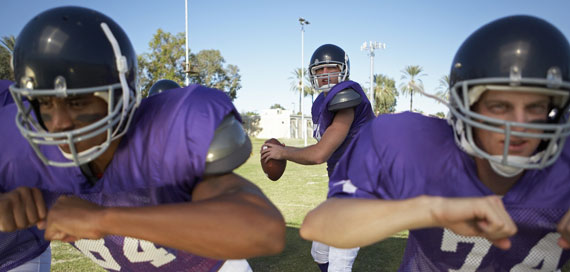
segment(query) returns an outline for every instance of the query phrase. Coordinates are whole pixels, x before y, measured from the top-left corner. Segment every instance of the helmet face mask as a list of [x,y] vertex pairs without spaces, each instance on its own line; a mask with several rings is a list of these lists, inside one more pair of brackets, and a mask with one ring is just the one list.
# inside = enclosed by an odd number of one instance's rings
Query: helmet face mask
[[[313,87],[319,90],[327,92],[335,85],[345,80],[346,78],[346,73],[343,73],[343,64],[338,64],[328,63],[330,64],[325,64],[314,66],[311,69],[310,73],[312,80],[311,80]],[[318,73],[318,71],[327,68],[334,68],[338,69],[338,72],[322,73]],[[321,84],[321,80],[325,80],[326,84]]]
[[[497,85],[497,79],[493,79],[490,85],[486,85],[480,80],[472,81],[465,81],[455,86],[450,89],[450,99],[453,106],[449,109],[452,117],[451,123],[454,127],[456,140],[459,146],[469,154],[486,159],[493,163],[499,164],[519,169],[518,174],[521,169],[540,169],[554,163],[560,154],[566,138],[570,133],[570,121],[562,113],[564,109],[568,110],[569,91],[534,87],[528,87],[501,85]],[[490,90],[509,92],[527,92],[547,95],[553,99],[552,108],[544,121],[525,123],[509,121],[484,115],[474,111],[473,107],[480,95]],[[509,155],[509,145],[513,137],[531,139],[540,139],[542,143],[536,152],[526,160],[518,159],[514,156]],[[504,148],[501,154],[492,154],[480,147],[474,133],[476,129],[488,131],[504,135]],[[564,83],[565,87],[570,89],[570,83]],[[535,84],[537,80],[530,80]]]
[[[449,122],[453,126],[456,143],[468,154],[488,160],[496,173],[506,177],[511,177],[520,173],[525,169],[541,169],[554,163],[563,149],[564,144],[570,132],[570,123],[568,119],[570,88],[570,47],[564,35],[553,26],[538,18],[527,16],[511,16],[494,21],[475,31],[461,46],[455,56],[450,75],[450,107]],[[523,123],[506,120],[481,114],[474,110],[474,106],[485,93],[490,90],[495,91],[540,94],[548,97],[550,101],[549,111],[544,121]],[[473,130],[482,130],[500,134],[505,143],[501,154],[491,154],[480,146]],[[509,146],[513,138],[537,139],[541,141],[536,150],[528,157],[509,155]]]
[[[14,51],[14,62],[16,83],[9,88],[19,109],[16,118],[17,126],[22,134],[28,141],[39,157],[45,164],[62,167],[76,166],[90,162],[105,152],[112,142],[126,133],[134,112],[140,102],[140,93],[136,81],[136,56],[127,36],[114,21],[102,14],[88,9],[75,7],[62,7],[43,12],[27,24],[18,37]],[[67,131],[53,132],[48,131],[42,119],[38,99],[57,98],[70,98],[91,94],[104,100],[107,104],[106,115],[98,120],[84,126]],[[66,145],[70,152],[65,152],[60,148],[65,160],[59,160],[47,157],[44,153],[42,145]],[[79,152],[75,145],[103,135],[105,139],[102,143]],[[44,28],[51,27],[57,35],[45,36]],[[53,53],[55,49],[49,47],[60,47],[59,54]],[[90,46],[94,46],[98,50],[92,51]],[[24,103],[24,97],[29,101]]]
[[[316,49],[311,58],[311,61],[309,65],[309,76],[313,88],[320,91],[328,92],[335,84],[348,80],[350,68],[349,59],[345,52],[338,46],[330,44],[325,44]],[[330,73],[325,73],[317,74],[317,71],[326,67],[338,67],[340,72]],[[322,84],[318,82],[324,78],[327,78],[327,84]],[[337,83],[331,83],[335,81]]]
[[[67,89],[63,95],[61,91],[53,90],[44,90],[22,89],[13,85],[9,88],[14,97],[19,110],[16,119],[16,124],[23,136],[27,139],[42,161],[49,165],[64,167],[81,165],[90,162],[106,151],[112,140],[116,139],[122,135],[119,128],[123,106],[123,100],[114,101],[116,96],[122,92],[120,83],[112,85],[85,89]],[[69,131],[57,132],[49,132],[40,116],[38,99],[42,97],[71,97],[79,95],[84,95],[87,93],[93,93],[97,96],[107,98],[103,99],[107,102],[107,113],[105,117],[86,126]],[[67,144],[71,152],[65,152],[60,149],[63,155],[70,162],[60,161],[54,161],[46,157],[40,149],[40,145],[62,145]],[[99,136],[102,134],[106,135],[105,141],[99,145],[91,148],[82,152],[78,152],[75,147],[77,143]],[[131,101],[127,107],[135,107],[135,101]],[[23,103],[23,96],[29,101],[29,103]],[[55,95],[54,92],[61,92]]]

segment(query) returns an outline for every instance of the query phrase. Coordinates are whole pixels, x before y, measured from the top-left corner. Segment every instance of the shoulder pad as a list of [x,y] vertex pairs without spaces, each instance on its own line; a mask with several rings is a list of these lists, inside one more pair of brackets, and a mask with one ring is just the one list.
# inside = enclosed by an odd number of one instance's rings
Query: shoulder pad
[[361,95],[352,88],[348,88],[337,93],[331,100],[328,105],[328,111],[338,111],[343,109],[355,107],[361,103],[362,99]]
[[213,139],[208,150],[204,175],[217,175],[231,172],[245,162],[250,156],[252,148],[251,142],[244,130],[240,122],[231,114],[226,116],[222,122],[215,131]]

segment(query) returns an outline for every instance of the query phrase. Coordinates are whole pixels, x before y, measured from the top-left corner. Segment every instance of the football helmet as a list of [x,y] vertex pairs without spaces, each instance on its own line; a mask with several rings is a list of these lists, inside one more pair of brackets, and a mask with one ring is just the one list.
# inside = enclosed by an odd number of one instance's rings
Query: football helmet
[[[44,11],[28,22],[17,38],[13,55],[15,83],[9,88],[19,109],[15,122],[21,133],[29,142],[41,160],[48,165],[64,167],[75,166],[87,163],[101,155],[109,146],[111,142],[121,136],[127,131],[134,112],[138,106],[141,98],[137,82],[137,61],[135,52],[128,37],[118,24],[100,12],[80,7],[61,7]],[[38,97],[69,97],[86,94],[94,95],[106,101],[108,107],[107,116],[84,127],[62,132],[48,132],[44,124],[39,109]],[[61,161],[47,158],[40,147],[42,145],[60,145],[68,143],[71,153],[62,152],[66,160]],[[76,149],[75,143],[97,136],[106,133],[106,141],[79,153]],[[26,97],[31,103],[23,102]]]
[[180,85],[174,81],[166,79],[161,79],[154,83],[149,90],[148,95],[148,97],[155,95],[167,90],[172,89],[180,88]]
[[[309,76],[314,89],[327,92],[336,84],[331,83],[331,78],[337,77],[339,83],[348,79],[349,78],[350,66],[349,58],[343,49],[333,44],[324,44],[315,50],[311,58],[309,66]],[[335,73],[325,73],[317,75],[316,70],[326,67],[330,67],[333,66],[339,67],[340,71]],[[328,84],[319,87],[319,78],[324,78],[324,77],[328,78]]]
[[[450,112],[448,120],[454,129],[456,143],[469,154],[487,159],[497,174],[507,177],[515,176],[525,169],[539,169],[553,164],[562,151],[566,138],[570,133],[570,126],[568,118],[570,87],[570,46],[564,35],[554,26],[539,18],[528,16],[510,16],[492,22],[478,29],[465,40],[458,50],[453,60],[450,75]],[[552,98],[547,120],[543,122],[522,123],[493,118],[473,112],[472,107],[486,90],[528,92],[544,94]],[[492,155],[479,147],[473,137],[473,128],[482,129],[504,134],[505,147],[501,155]],[[511,136],[540,139],[542,143],[531,157],[514,156],[507,154]]]

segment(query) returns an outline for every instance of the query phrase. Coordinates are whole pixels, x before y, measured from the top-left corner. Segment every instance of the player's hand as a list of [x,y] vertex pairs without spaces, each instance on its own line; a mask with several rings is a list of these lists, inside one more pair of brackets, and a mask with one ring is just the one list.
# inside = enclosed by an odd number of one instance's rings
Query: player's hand
[[559,232],[561,236],[558,241],[558,245],[564,249],[570,249],[570,211],[567,211],[567,212],[563,217],[559,223],[557,227],[557,231]]
[[507,212],[500,198],[496,196],[488,196],[490,197],[472,198],[444,198],[439,201],[432,213],[432,215],[436,221],[438,226],[447,228],[460,235],[469,236],[480,236],[485,238],[492,242],[496,247],[506,250],[512,246],[509,237],[513,236],[517,231],[517,227]]
[[0,231],[7,232],[28,228],[40,222],[45,218],[47,213],[44,200],[41,192],[38,188],[19,187],[16,189],[6,193],[0,194]]
[[60,240],[66,242],[72,242],[81,239],[100,239],[106,235],[99,226],[101,214],[104,208],[91,202],[75,197],[65,196],[61,196],[49,211],[47,215],[45,237],[48,240]]
[[278,144],[268,143],[264,143],[261,147],[260,153],[261,155],[261,160],[265,162],[266,163],[271,159],[280,160],[284,159],[284,157],[285,147]]

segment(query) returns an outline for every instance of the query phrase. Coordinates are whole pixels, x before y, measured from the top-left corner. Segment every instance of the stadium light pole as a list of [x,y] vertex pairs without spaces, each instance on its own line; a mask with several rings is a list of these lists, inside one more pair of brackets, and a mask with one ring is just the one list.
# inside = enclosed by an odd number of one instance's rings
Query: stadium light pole
[[185,0],[185,23],[186,21],[185,28],[185,36],[186,34],[185,43],[185,56],[186,60],[184,69],[185,71],[185,85],[188,86],[189,84],[189,76],[190,70],[189,57],[188,38],[188,0]]
[[298,19],[301,26],[301,80],[301,91],[300,89],[301,95],[301,123],[304,141],[304,146],[307,146],[307,137],[306,126],[304,120],[304,109],[303,105],[304,95],[304,26],[310,24],[306,19],[300,17],[299,19]]
[[383,43],[369,41],[369,43],[365,42],[363,43],[361,47],[361,51],[368,51],[368,55],[370,56],[370,85],[369,96],[372,109],[374,112],[374,105],[375,101],[374,96],[374,63],[375,49],[385,49],[387,44]]

